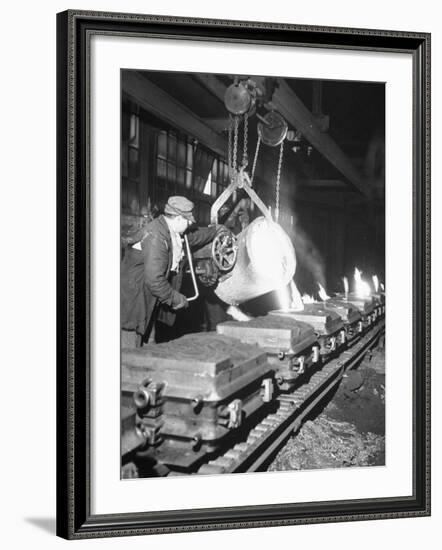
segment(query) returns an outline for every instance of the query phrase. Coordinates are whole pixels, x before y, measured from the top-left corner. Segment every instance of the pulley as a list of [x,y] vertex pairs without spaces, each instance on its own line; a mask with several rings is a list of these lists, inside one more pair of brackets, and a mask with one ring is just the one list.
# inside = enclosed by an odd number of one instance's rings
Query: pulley
[[246,86],[239,82],[240,83],[233,83],[226,89],[224,97],[224,102],[227,109],[232,115],[239,116],[245,114],[251,109],[253,101],[251,94]]
[[214,263],[219,270],[223,272],[231,270],[235,264],[238,250],[236,238],[229,230],[221,230],[216,236],[212,244],[212,257]]
[[280,145],[284,140],[287,134],[288,128],[287,123],[282,115],[275,111],[270,111],[262,118],[262,122],[258,122],[258,134],[262,142],[266,145],[274,147]]

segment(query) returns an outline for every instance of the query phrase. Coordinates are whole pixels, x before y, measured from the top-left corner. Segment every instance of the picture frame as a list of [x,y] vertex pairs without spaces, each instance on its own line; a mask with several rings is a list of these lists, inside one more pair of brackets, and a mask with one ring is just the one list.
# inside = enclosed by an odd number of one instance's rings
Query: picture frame
[[[307,26],[290,24],[219,20],[68,10],[57,15],[57,439],[57,535],[68,539],[153,534],[205,530],[228,529],[425,516],[430,514],[430,35],[425,33]],[[99,35],[109,37],[160,38],[165,40],[196,41],[203,48],[210,43],[267,45],[278,48],[305,48],[344,51],[406,54],[412,56],[413,207],[411,224],[413,237],[412,295],[413,327],[412,388],[412,494],[385,497],[235,506],[94,514],[91,505],[91,419],[94,397],[91,391],[91,378],[93,374],[91,323],[91,221],[95,217],[91,207],[92,178],[90,159],[91,138],[90,123],[92,104],[90,96],[91,66],[91,37]]]

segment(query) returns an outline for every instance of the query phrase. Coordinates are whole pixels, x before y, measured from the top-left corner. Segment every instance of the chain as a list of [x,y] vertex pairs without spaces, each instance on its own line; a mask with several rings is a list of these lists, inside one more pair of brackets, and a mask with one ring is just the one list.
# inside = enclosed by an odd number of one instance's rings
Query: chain
[[229,178],[231,181],[233,176],[232,161],[232,142],[233,122],[233,118],[231,114],[229,112],[229,117],[228,138],[228,166]]
[[238,137],[238,132],[239,118],[238,116],[234,116],[234,137],[233,149],[232,170],[232,178],[234,173],[235,174],[236,174],[237,168],[237,159]]
[[247,111],[244,115],[244,134],[243,151],[242,168],[246,168],[248,164],[248,115]]
[[282,162],[283,157],[284,139],[281,143],[280,150],[278,166],[276,182],[276,186],[275,207],[275,221],[278,222],[279,220],[279,215],[280,193],[280,182]]
[[261,138],[259,135],[258,137],[255,154],[252,169],[250,185],[254,184],[253,183],[256,167],[258,156],[259,151],[261,142]]

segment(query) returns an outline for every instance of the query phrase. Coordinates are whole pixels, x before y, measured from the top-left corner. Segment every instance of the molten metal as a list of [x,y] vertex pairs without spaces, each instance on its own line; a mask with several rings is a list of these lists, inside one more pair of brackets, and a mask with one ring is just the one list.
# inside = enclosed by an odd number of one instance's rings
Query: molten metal
[[248,321],[252,318],[241,310],[240,308],[236,306],[231,305],[226,310],[227,314],[231,316],[235,321],[244,322]]
[[305,308],[299,292],[293,279],[292,279],[289,284],[276,290],[277,295],[279,304],[281,310],[290,310],[301,311]]

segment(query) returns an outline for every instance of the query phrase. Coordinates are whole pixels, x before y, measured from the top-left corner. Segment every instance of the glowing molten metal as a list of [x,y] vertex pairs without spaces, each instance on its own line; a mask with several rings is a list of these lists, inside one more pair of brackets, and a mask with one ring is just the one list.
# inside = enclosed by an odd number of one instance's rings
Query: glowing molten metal
[[277,290],[277,295],[280,309],[286,311],[301,311],[305,308],[299,292],[293,279],[289,282],[289,285],[282,287]]
[[231,305],[226,309],[227,314],[231,316],[234,320],[241,322],[250,321],[251,317],[244,313],[240,308],[236,306]]

